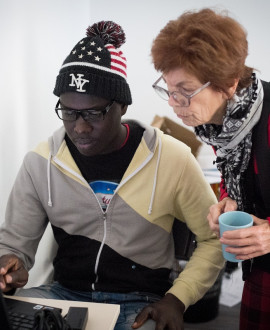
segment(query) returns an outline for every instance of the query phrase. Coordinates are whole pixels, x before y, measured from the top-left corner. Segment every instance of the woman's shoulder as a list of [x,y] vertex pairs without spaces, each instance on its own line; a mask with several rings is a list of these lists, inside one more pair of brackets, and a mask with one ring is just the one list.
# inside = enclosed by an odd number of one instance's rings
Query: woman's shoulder
[[262,83],[264,92],[264,102],[267,101],[265,102],[270,102],[270,82],[264,81],[262,79]]

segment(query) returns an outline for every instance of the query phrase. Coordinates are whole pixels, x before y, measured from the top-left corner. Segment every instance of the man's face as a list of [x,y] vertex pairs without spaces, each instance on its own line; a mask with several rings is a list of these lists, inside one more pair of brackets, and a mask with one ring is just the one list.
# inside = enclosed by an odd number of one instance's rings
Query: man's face
[[[125,132],[121,123],[121,116],[126,112],[126,107],[115,102],[104,118],[98,121],[87,121],[80,115],[75,121],[63,121],[66,132],[69,137],[80,153],[86,156],[91,156],[109,153],[119,148],[121,145],[125,136]],[[86,94],[72,93],[63,93],[60,97],[61,108],[72,110],[84,110],[88,109],[99,110],[104,110],[112,101]]]

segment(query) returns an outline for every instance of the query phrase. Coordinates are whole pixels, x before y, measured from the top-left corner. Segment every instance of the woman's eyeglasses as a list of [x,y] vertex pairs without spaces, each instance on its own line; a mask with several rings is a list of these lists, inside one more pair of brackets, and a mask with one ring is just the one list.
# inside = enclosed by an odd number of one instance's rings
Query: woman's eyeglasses
[[167,101],[169,100],[170,96],[172,96],[175,101],[179,103],[181,107],[189,107],[191,98],[198,94],[199,93],[211,84],[212,83],[208,82],[203,85],[192,93],[193,94],[188,95],[183,92],[179,91],[176,91],[170,92],[164,88],[157,85],[162,78],[164,77],[162,75],[152,86],[158,95],[163,99]]

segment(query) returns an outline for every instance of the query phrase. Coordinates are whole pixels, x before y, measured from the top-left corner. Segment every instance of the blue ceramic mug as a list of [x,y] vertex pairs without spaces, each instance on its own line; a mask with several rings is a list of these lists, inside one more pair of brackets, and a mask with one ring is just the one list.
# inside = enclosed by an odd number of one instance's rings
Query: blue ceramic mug
[[[219,218],[220,236],[221,238],[223,234],[226,230],[227,231],[246,228],[251,227],[253,224],[253,219],[251,215],[245,212],[239,211],[230,211],[220,215]],[[229,261],[234,262],[238,262],[243,261],[235,258],[235,254],[230,253],[226,251],[225,250],[228,245],[222,244],[222,249],[224,258]]]

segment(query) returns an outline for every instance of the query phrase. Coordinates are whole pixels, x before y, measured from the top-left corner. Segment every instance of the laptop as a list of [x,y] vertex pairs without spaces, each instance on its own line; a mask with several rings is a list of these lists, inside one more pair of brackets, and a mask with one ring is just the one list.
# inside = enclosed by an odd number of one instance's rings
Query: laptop
[[8,330],[19,329],[21,330],[26,329],[33,329],[34,325],[35,313],[38,311],[46,309],[58,311],[61,313],[62,309],[57,308],[49,306],[38,304],[12,299],[13,298],[4,297],[2,292],[0,289],[0,328],[4,330]]

